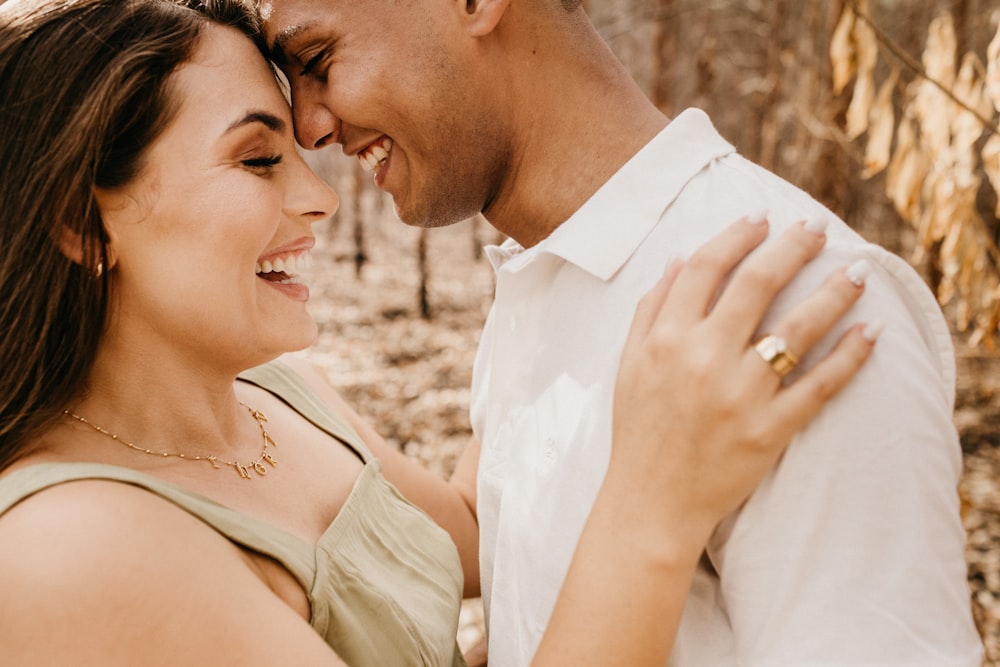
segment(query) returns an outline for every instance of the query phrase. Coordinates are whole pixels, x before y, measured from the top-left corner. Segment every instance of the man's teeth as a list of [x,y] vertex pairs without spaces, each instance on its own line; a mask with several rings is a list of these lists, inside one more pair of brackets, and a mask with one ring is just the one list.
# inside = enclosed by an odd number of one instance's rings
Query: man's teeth
[[280,273],[285,273],[288,277],[288,281],[296,277],[310,268],[312,263],[310,253],[306,252],[298,254],[257,262],[255,269],[257,274]]
[[363,153],[359,154],[358,157],[362,167],[367,171],[373,171],[381,167],[384,162],[388,159],[390,151],[392,147],[392,140],[386,137],[382,142],[373,146]]

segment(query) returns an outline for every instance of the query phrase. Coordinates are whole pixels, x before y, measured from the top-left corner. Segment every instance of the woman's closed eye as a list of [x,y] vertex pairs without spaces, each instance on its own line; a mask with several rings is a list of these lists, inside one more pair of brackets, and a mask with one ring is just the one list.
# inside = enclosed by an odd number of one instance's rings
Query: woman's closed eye
[[244,166],[256,171],[266,172],[275,166],[281,163],[283,159],[283,155],[279,154],[262,156],[247,159],[240,161]]

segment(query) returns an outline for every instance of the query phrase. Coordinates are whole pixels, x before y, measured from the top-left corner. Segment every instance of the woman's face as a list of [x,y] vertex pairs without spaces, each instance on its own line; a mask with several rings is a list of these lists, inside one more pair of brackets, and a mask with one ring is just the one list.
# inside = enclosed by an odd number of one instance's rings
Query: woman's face
[[111,239],[110,254],[116,297],[115,309],[106,341],[119,341],[153,355],[172,348],[195,360],[248,367],[311,343],[317,330],[306,308],[310,290],[295,277],[304,267],[314,242],[311,225],[332,215],[339,203],[335,194],[314,175],[295,150],[289,108],[269,68],[250,40],[231,28],[207,25],[191,60],[172,76],[172,94],[179,107],[171,123],[148,150],[138,177],[121,190],[98,192],[98,203]]

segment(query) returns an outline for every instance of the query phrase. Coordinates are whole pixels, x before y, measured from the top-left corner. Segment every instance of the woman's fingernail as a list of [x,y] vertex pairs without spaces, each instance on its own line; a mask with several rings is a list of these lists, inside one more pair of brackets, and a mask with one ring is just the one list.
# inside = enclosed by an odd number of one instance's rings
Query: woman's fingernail
[[857,261],[848,268],[845,273],[848,280],[856,286],[860,287],[864,286],[866,281],[872,270],[872,267],[869,261],[865,259],[862,259]]
[[883,322],[879,321],[877,321],[866,324],[862,330],[862,337],[870,342],[875,342],[883,331],[885,326]]
[[745,219],[747,223],[756,225],[763,224],[767,220],[769,211],[765,209],[753,213],[749,215]]
[[806,221],[803,226],[804,229],[816,235],[823,235],[828,225],[827,219],[823,218],[813,218]]

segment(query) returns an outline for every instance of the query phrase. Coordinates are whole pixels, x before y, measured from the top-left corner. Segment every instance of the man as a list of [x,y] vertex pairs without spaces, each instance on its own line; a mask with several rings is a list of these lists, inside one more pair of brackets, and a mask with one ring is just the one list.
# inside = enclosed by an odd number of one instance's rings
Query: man
[[[909,266],[861,239],[809,196],[737,155],[701,112],[692,109],[670,120],[651,104],[594,30],[578,0],[368,0],[271,0],[261,5],[272,55],[290,81],[297,138],[309,150],[337,143],[373,170],[376,185],[392,195],[401,220],[419,226],[445,226],[481,212],[511,240],[488,251],[497,271],[497,298],[481,340],[473,383],[472,422],[477,438],[480,546],[492,666],[528,665],[538,645],[609,458],[614,373],[636,303],[672,259],[687,257],[725,225],[752,210],[766,211],[775,230],[803,222],[828,234],[827,250],[786,289],[759,330],[763,333],[832,270],[845,265],[854,280],[868,279],[866,297],[829,340],[802,360],[807,367],[851,323],[881,319],[888,324],[877,352],[854,383],[804,430],[751,499],[717,529],[698,570],[671,659],[676,666],[753,665],[979,665],[981,646],[971,620],[956,488],[962,460],[951,418],[955,370],[948,330],[931,295]],[[787,355],[764,350],[782,375]]]

